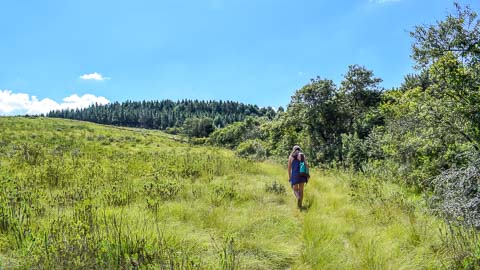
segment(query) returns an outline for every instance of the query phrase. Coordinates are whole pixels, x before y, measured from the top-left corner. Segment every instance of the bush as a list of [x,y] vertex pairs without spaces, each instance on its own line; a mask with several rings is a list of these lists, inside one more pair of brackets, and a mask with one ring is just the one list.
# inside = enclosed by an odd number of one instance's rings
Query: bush
[[431,199],[432,205],[449,219],[455,222],[459,222],[464,225],[472,226],[480,230],[480,191],[479,187],[480,171],[480,159],[478,159],[471,163],[468,167],[460,169],[451,169],[444,172],[440,175],[434,178],[432,182],[434,193]]
[[207,139],[205,138],[192,138],[188,141],[192,144],[195,145],[202,145],[206,144]]
[[244,122],[236,122],[224,128],[218,129],[216,130],[210,135],[208,140],[210,144],[230,148],[234,148],[241,143],[246,132],[247,128]]
[[284,186],[276,181],[274,181],[270,184],[266,184],[265,187],[265,191],[267,192],[274,193],[280,195],[282,195],[286,193],[286,190]]
[[152,182],[145,184],[144,185],[144,193],[149,197],[155,197],[160,198],[163,200],[173,200],[182,188],[181,184],[175,181],[164,181],[162,182],[157,182],[159,183]]
[[243,142],[247,140],[251,140],[260,138],[261,136],[260,126],[263,120],[259,118],[253,117],[247,117],[244,121],[240,122],[236,122],[223,128],[218,129],[213,132],[209,137],[208,141],[210,144],[225,147],[232,149],[239,146]]
[[210,199],[212,204],[216,206],[218,206],[222,204],[222,202],[229,202],[234,200],[234,199],[239,197],[239,195],[237,191],[234,186],[234,182],[233,184],[226,184],[214,186],[213,191],[210,195]]
[[357,133],[353,134],[342,134],[343,146],[343,150],[345,158],[345,166],[352,168],[356,171],[362,170],[362,164],[367,162],[367,151],[366,146],[364,141],[359,138]]
[[238,156],[246,158],[249,158],[257,160],[263,160],[267,157],[267,153],[265,148],[262,142],[258,140],[247,140],[239,145],[237,148],[236,152]]
[[182,127],[183,128],[183,132],[189,137],[201,138],[208,137],[215,129],[215,127],[213,123],[213,119],[209,118],[189,118],[187,119],[186,119]]

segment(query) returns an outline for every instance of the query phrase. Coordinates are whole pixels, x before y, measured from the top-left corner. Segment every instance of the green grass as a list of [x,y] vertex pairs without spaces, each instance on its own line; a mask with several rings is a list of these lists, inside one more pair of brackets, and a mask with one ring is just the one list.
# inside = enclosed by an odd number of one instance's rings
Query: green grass
[[257,164],[234,156],[232,152],[216,148],[198,147],[178,142],[164,133],[148,130],[117,128],[67,120],[15,118],[0,118],[0,147],[1,151],[0,162],[1,199],[0,206],[0,266],[26,268],[38,265],[42,268],[129,268],[137,265],[143,268],[198,268],[273,269],[286,268],[292,265],[301,247],[301,239],[292,237],[301,226],[293,207],[285,202],[285,194],[266,193],[265,185],[278,179],[279,167],[273,164]]
[[444,247],[439,229],[444,228],[444,224],[425,212],[425,207],[422,203],[422,199],[411,195],[405,190],[396,185],[378,182],[374,179],[338,172],[329,172],[309,183],[308,198],[314,202],[304,219],[304,230],[305,248],[298,269],[436,269],[449,268],[451,261]]
[[284,166],[269,162],[257,163],[236,157],[231,151],[215,148],[187,145],[176,138],[158,131],[112,127],[68,120],[37,118],[2,117],[0,123],[0,268],[73,269],[81,268],[126,269],[136,268],[147,269],[435,269],[449,267],[451,260],[442,244],[439,229],[442,223],[426,213],[421,199],[398,187],[345,173],[313,171],[313,176],[306,188],[306,204],[310,209],[301,212],[296,209]]

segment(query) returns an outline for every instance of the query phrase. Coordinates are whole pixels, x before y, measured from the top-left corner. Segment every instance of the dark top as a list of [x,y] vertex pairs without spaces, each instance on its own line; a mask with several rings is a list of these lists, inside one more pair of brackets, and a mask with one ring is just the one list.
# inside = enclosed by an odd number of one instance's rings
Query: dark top
[[301,176],[300,173],[300,162],[299,160],[295,158],[292,162],[291,167],[292,171],[290,180],[289,180],[291,184],[292,185],[300,183],[305,183],[308,181],[306,176]]

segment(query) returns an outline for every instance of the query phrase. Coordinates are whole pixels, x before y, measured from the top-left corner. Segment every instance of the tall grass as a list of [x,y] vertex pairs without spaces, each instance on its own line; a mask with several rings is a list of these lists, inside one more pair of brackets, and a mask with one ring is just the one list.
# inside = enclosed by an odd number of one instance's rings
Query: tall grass
[[[305,211],[298,211],[291,189],[288,185],[285,165],[267,161],[261,163],[239,158],[230,151],[214,148],[189,145],[176,138],[157,131],[103,126],[75,121],[39,118],[3,118],[0,123],[0,268],[31,269],[308,269],[438,269],[458,266],[454,262],[462,243],[454,244],[453,239],[461,239],[443,223],[428,213],[421,197],[395,185],[356,175],[335,171],[312,171],[312,177],[306,187]],[[466,269],[475,265],[475,259],[464,263]]]
[[75,269],[101,268],[106,269],[277,269],[290,266],[301,244],[290,237],[300,226],[292,212],[293,208],[282,199],[285,195],[265,191],[265,186],[278,178],[269,172],[278,170],[277,165],[265,164],[258,166],[253,162],[235,157],[232,152],[216,148],[199,147],[177,142],[161,132],[110,127],[74,121],[37,118],[0,118],[0,264],[0,268]]
[[448,249],[443,242],[440,230],[445,228],[445,224],[428,213],[424,204],[423,199],[396,185],[378,181],[368,177],[335,171],[323,172],[321,177],[316,177],[308,184],[307,199],[314,201],[304,219],[304,233],[305,245],[302,254],[302,260],[296,265],[296,269],[442,269],[452,267],[452,260],[448,253]]

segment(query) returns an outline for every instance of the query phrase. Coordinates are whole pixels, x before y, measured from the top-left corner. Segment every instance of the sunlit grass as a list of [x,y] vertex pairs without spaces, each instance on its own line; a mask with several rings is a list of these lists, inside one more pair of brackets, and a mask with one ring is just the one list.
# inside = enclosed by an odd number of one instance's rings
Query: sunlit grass
[[443,226],[442,222],[424,212],[425,208],[419,205],[416,198],[411,198],[406,191],[395,185],[377,182],[373,179],[338,172],[330,173],[314,178],[309,185],[308,193],[314,202],[304,219],[304,229],[305,247],[302,257],[302,262],[297,265],[298,269],[434,269],[445,268],[449,263],[448,257],[443,253],[439,230]]
[[[112,268],[149,267],[170,269],[172,265],[176,268],[202,268],[271,269],[286,268],[293,263],[301,245],[301,239],[291,237],[302,225],[292,213],[296,209],[285,203],[286,194],[266,193],[265,186],[273,181],[280,181],[274,174],[280,170],[276,164],[260,164],[238,158],[230,151],[217,148],[191,146],[158,131],[110,127],[68,120],[13,118],[0,118],[1,180],[4,185],[2,205],[4,227],[0,232],[1,264],[7,266],[16,263],[21,267],[39,266],[43,268],[87,268],[91,267]],[[28,252],[33,256],[24,256]]]
[[0,118],[0,268],[73,269],[77,268],[206,269],[439,269],[450,265],[438,233],[443,224],[426,212],[421,198],[396,185],[336,171],[313,170],[312,177],[306,186],[305,211],[296,209],[285,166],[267,161],[261,163],[238,158],[230,151],[218,148],[194,146],[183,143],[181,139],[157,131],[104,126],[69,120],[16,118]]

